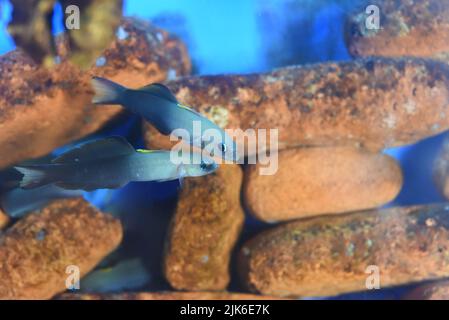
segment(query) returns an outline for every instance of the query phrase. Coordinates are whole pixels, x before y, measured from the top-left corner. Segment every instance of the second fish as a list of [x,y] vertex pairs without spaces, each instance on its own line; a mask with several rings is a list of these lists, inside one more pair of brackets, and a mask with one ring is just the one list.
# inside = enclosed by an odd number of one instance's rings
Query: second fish
[[167,151],[136,150],[122,137],[109,137],[107,138],[88,142],[61,155],[48,164],[25,165],[15,167],[23,176],[19,186],[24,189],[35,188],[53,183],[57,186],[66,189],[79,189],[87,191],[106,188],[112,189],[121,187],[132,181],[164,181],[180,179],[191,176],[202,176],[214,172],[218,166],[212,158],[206,158],[199,153],[183,153],[179,159],[172,161],[171,152]]

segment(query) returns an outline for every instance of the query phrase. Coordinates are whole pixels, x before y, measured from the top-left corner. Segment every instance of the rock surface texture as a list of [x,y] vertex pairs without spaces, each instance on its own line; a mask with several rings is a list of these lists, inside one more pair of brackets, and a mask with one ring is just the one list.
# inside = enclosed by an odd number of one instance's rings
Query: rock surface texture
[[336,216],[326,216],[296,221],[275,227],[258,235],[242,246],[239,257],[239,270],[246,286],[253,291],[268,295],[296,297],[307,296],[330,296],[339,294],[367,290],[367,280],[373,283],[369,277],[378,272],[381,288],[449,276],[449,207],[446,203],[441,205],[421,206],[359,212]]
[[247,167],[243,192],[246,206],[253,215],[259,219],[271,222],[324,214],[334,214],[377,207],[382,205],[394,199],[402,187],[402,176],[401,169],[394,159],[386,155],[367,152],[361,149],[346,147],[324,147],[322,148],[300,148],[280,151],[278,162],[278,171],[273,175],[259,175],[260,164]]
[[80,198],[68,200],[58,200],[42,210],[28,215],[6,231],[0,238],[0,299],[49,299],[66,289],[66,279],[71,275],[67,271],[69,266],[75,266],[79,268],[80,276],[87,274],[108,254],[120,244],[122,237],[122,228],[119,221],[106,214],[101,213],[88,204],[85,200]]
[[374,12],[366,14],[364,8],[357,11],[349,17],[346,27],[346,40],[349,52],[353,57],[382,56],[394,57],[409,56],[432,58],[449,62],[449,2],[438,0],[408,0],[404,1],[376,0],[368,4],[377,6],[380,15],[379,28],[373,28],[367,29],[366,24],[368,18],[371,23]]
[[215,173],[204,177],[186,179],[181,192],[175,215],[172,221],[167,240],[164,265],[164,273],[171,286],[179,290],[206,291],[211,290],[216,291],[226,289],[230,279],[229,268],[231,253],[243,225],[244,215],[240,202],[240,192],[242,181],[242,169],[236,165],[221,165]]

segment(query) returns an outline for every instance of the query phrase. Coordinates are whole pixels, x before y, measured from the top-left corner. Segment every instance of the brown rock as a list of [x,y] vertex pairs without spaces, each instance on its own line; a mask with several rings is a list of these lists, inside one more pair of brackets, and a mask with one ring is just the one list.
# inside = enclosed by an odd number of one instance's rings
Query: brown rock
[[166,292],[146,292],[130,293],[108,294],[72,294],[68,293],[58,296],[57,299],[64,300],[279,300],[278,297],[263,296],[250,294],[226,292],[184,292],[168,291]]
[[122,237],[122,230],[120,222],[108,215],[99,212],[81,198],[66,200],[58,200],[39,212],[29,214],[6,231],[0,239],[0,299],[48,299],[65,290],[67,277],[66,268],[72,265],[78,265],[81,277],[90,271],[109,253],[118,246]]
[[[180,102],[192,106],[223,127],[231,129],[278,129],[280,146],[354,145],[361,144],[375,150],[393,146],[413,143],[426,137],[434,135],[449,128],[447,113],[449,104],[449,66],[443,63],[415,58],[394,59],[380,58],[370,58],[347,62],[317,64],[284,68],[265,74],[191,77],[183,78],[167,84],[175,93]],[[147,145],[156,148],[169,148],[171,144],[169,138],[156,133],[147,126],[145,132]]]
[[403,299],[406,300],[449,300],[449,281],[445,280],[446,281],[439,281],[433,282],[419,286],[406,295]]
[[174,74],[181,75],[190,72],[190,65],[184,45],[169,37],[167,33],[148,24],[134,19],[128,19],[123,22],[120,35],[103,54],[97,66],[92,67],[88,72],[83,72],[66,61],[67,49],[61,40],[59,51],[63,61],[51,70],[40,67],[19,50],[12,52],[0,57],[0,124],[1,131],[0,146],[3,156],[0,162],[0,168],[26,159],[45,155],[53,149],[97,130],[112,118],[121,112],[122,108],[115,106],[94,106],[90,103],[93,93],[89,83],[91,75],[104,76],[124,84],[134,86],[150,82],[163,81]]
[[266,221],[275,221],[292,219],[328,213],[340,213],[377,207],[386,203],[395,198],[402,186],[402,174],[399,166],[394,159],[386,155],[371,153],[362,149],[347,147],[327,147],[301,148],[280,151],[278,162],[278,171],[273,175],[260,175],[260,164],[247,166],[243,191],[245,202],[251,213],[259,219]]
[[0,208],[0,230],[4,229],[8,224],[10,219],[9,218],[8,214],[7,216]]
[[182,190],[174,217],[172,221],[167,241],[164,264],[164,273],[171,286],[177,289],[197,291],[222,290],[226,288],[230,279],[229,272],[229,265],[231,252],[236,242],[243,224],[244,214],[240,204],[240,191],[242,180],[242,171],[238,165],[222,165],[215,173],[204,177],[186,179]]
[[410,56],[436,58],[449,62],[449,5],[447,1],[436,0],[402,1],[379,0],[368,3],[376,5],[380,10],[380,29],[366,29],[366,19],[373,14],[365,14],[365,8],[362,8],[349,17],[346,29],[346,41],[350,54],[356,57],[377,56],[387,56],[391,57]]
[[244,245],[239,255],[239,266],[244,284],[253,291],[268,295],[287,296],[329,296],[348,292],[367,290],[366,284],[373,284],[376,268],[380,275],[380,284],[381,288],[449,276],[449,207],[446,203],[440,205],[420,206],[351,213],[346,215],[318,217],[289,223],[276,227],[257,236]]

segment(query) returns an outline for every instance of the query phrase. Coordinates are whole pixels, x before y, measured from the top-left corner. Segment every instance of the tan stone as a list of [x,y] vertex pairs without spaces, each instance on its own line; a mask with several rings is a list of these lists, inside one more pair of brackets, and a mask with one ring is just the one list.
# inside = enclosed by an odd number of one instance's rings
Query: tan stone
[[226,288],[230,279],[229,266],[232,250],[236,242],[243,224],[244,215],[240,202],[240,192],[242,181],[242,169],[236,165],[221,165],[215,173],[202,177],[186,179],[180,195],[175,215],[172,221],[167,240],[164,263],[164,272],[167,279],[173,288],[177,289],[197,291],[222,290]]
[[31,213],[8,229],[0,238],[0,299],[49,299],[66,289],[66,279],[70,274],[65,273],[68,266],[79,266],[80,276],[87,274],[108,254],[118,246],[122,238],[122,230],[120,222],[111,216],[98,211],[81,198],[66,200],[57,200],[39,212]]
[[287,220],[323,214],[333,214],[377,207],[394,199],[402,187],[402,172],[395,160],[387,155],[371,153],[362,149],[347,147],[315,147],[313,148],[299,148],[281,151],[278,160],[278,171],[273,175],[260,175],[261,164],[247,165],[243,191],[245,203],[250,212],[259,219],[270,222],[274,221]]
[[448,1],[433,0],[403,1],[375,0],[368,4],[375,5],[380,9],[380,29],[366,29],[366,21],[369,16],[373,17],[372,13],[366,15],[365,10],[359,10],[349,17],[346,26],[346,41],[350,54],[356,57],[377,56],[399,57],[406,56],[427,57],[449,61],[449,5]]
[[366,283],[376,285],[369,276],[374,276],[377,269],[380,275],[380,284],[382,288],[440,278],[449,277],[449,204],[438,205],[420,206],[368,211],[335,216],[326,216],[300,220],[275,227],[258,235],[242,246],[239,256],[239,267],[244,284],[253,291],[266,295],[287,296],[328,296],[351,292],[367,290]]

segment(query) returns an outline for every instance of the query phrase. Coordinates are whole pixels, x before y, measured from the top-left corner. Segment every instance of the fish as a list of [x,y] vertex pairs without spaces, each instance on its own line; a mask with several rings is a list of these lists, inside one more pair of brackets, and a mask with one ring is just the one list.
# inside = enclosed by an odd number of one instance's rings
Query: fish
[[78,189],[88,191],[99,189],[116,189],[134,181],[156,181],[160,182],[206,175],[212,173],[218,168],[218,164],[211,158],[196,152],[187,153],[183,152],[174,162],[170,151],[164,150],[152,150],[134,149],[124,137],[116,136],[105,138],[88,142],[63,153],[49,163],[43,164],[17,166],[15,167],[22,175],[19,186],[24,189],[31,189],[50,184],[54,184],[59,187],[70,190]]
[[[185,129],[188,133],[188,137],[176,135],[191,145],[210,151],[210,156],[218,156],[228,161],[235,162],[239,161],[239,155],[235,141],[221,128],[211,120],[189,107],[181,104],[167,87],[159,83],[153,83],[138,89],[130,89],[104,78],[98,77],[93,77],[91,82],[95,93],[92,102],[93,104],[121,105],[126,109],[142,117],[149,122],[161,133],[165,135],[169,135],[180,129]],[[200,130],[196,130],[194,126],[195,122],[201,125]]]
[[0,195],[0,205],[3,211],[9,216],[13,218],[20,218],[33,211],[40,209],[53,200],[57,199],[79,197],[83,196],[83,192],[80,190],[66,190],[51,184],[43,186],[34,189],[23,189],[18,187]]
[[127,260],[121,261],[110,267],[101,268],[93,271],[81,279],[81,290],[84,292],[105,293],[114,292],[118,292],[126,290],[135,290],[143,287],[151,281],[151,277],[149,272],[139,258],[135,258]]

